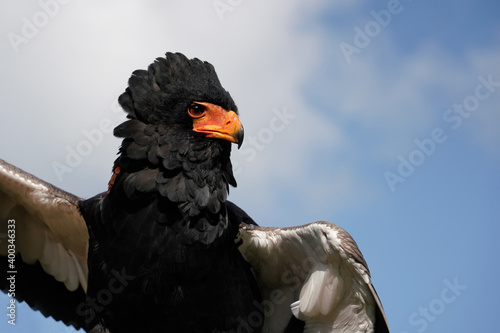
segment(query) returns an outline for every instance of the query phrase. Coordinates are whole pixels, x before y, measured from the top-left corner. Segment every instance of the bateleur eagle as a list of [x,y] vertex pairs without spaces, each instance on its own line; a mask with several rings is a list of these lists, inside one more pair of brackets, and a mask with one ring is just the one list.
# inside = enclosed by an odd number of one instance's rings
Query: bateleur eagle
[[[318,222],[296,227],[280,228],[259,227],[244,211],[226,199],[230,185],[236,186],[230,159],[231,143],[242,144],[243,130],[235,102],[222,86],[211,64],[176,53],[167,53],[166,57],[158,58],[145,70],[134,71],[119,102],[129,119],[116,127],[113,134],[123,139],[107,191],[89,199],[81,199],[0,160],[0,210],[2,274],[17,271],[15,293],[10,295],[48,316],[91,332],[388,332],[388,325],[379,299],[371,283],[368,267],[355,242],[347,232],[333,223]],[[2,291],[9,293],[9,279],[1,278]]]

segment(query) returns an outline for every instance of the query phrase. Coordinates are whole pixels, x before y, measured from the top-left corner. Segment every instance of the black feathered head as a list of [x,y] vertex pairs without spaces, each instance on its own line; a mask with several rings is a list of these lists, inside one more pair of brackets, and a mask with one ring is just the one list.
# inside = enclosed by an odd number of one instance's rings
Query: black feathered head
[[231,167],[230,156],[231,142],[240,145],[243,139],[243,128],[237,116],[237,108],[229,93],[222,87],[213,66],[198,59],[189,59],[179,53],[167,53],[165,58],[158,58],[145,70],[137,70],[132,73],[127,90],[119,97],[119,102],[128,115],[129,120],[116,127],[114,132],[115,136],[124,138],[120,152],[120,156],[115,163],[115,175],[110,183],[110,189],[118,181],[129,198],[155,191],[172,202],[185,203],[183,207],[191,215],[196,215],[200,211],[206,209],[212,213],[217,213],[225,201],[228,184],[236,186]]
[[119,98],[119,103],[128,114],[129,118],[136,119],[148,124],[154,124],[160,122],[169,122],[173,125],[190,124],[190,119],[185,111],[195,102],[208,103],[219,106],[225,110],[237,113],[237,108],[230,94],[222,87],[214,68],[210,63],[202,61],[196,58],[191,60],[179,53],[167,53],[165,58],[158,58],[149,66],[148,70],[135,70],[129,80],[129,86]]

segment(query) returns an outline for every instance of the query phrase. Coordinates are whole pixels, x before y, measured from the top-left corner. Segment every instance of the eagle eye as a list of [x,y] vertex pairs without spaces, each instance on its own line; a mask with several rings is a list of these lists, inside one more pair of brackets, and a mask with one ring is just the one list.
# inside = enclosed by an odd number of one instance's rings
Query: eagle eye
[[188,114],[193,118],[198,118],[202,117],[205,113],[206,108],[204,105],[198,104],[191,104],[188,109]]

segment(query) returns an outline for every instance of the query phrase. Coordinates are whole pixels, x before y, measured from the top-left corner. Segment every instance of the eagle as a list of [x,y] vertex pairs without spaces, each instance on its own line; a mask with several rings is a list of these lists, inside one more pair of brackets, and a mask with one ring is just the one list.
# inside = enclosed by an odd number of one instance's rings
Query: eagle
[[0,285],[13,301],[23,301],[43,314],[88,332],[343,332],[390,332],[383,308],[371,281],[369,269],[355,241],[345,230],[335,224],[321,221],[299,226],[273,228],[260,226],[242,209],[227,199],[230,186],[236,187],[230,157],[232,144],[242,146],[244,134],[237,107],[230,94],[222,86],[211,63],[169,52],[155,60],[147,69],[133,71],[124,94],[119,95],[119,103],[127,115],[127,120],[114,128],[114,135],[123,139],[113,166],[108,188],[91,198],[83,199],[56,187],[0,159],[0,251],[3,277]]

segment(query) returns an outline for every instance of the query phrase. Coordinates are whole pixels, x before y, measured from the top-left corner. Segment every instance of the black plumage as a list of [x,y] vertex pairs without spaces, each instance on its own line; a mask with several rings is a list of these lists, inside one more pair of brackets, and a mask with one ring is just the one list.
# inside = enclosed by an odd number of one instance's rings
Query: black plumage
[[116,128],[114,134],[124,138],[115,166],[115,177],[107,194],[82,202],[80,208],[88,226],[90,238],[88,259],[89,269],[88,297],[98,299],[99,294],[118,271],[130,276],[125,292],[114,294],[101,309],[89,304],[87,311],[91,326],[100,325],[114,331],[129,331],[154,332],[167,328],[172,331],[195,332],[222,332],[236,330],[238,326],[237,318],[245,318],[252,312],[261,311],[258,305],[260,294],[249,266],[243,259],[234,242],[239,223],[229,220],[226,208],[227,184],[236,185],[230,163],[230,143],[223,140],[208,140],[203,134],[193,132],[193,123],[186,110],[193,101],[210,102],[236,112],[236,107],[230,95],[222,88],[212,65],[196,59],[190,60],[180,54],[168,53],[166,58],[159,58],[145,71],[135,71],[129,81],[129,88],[118,98],[130,119]]

